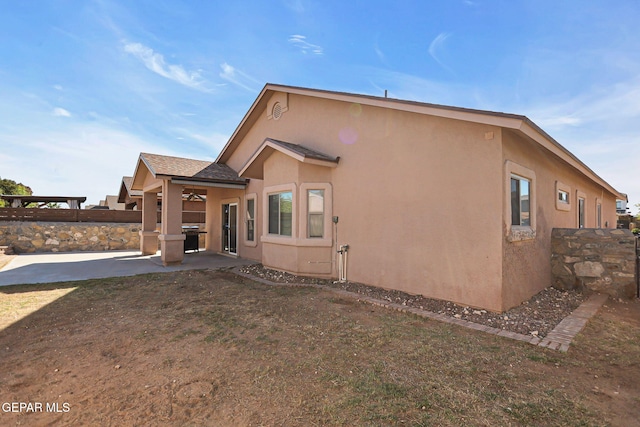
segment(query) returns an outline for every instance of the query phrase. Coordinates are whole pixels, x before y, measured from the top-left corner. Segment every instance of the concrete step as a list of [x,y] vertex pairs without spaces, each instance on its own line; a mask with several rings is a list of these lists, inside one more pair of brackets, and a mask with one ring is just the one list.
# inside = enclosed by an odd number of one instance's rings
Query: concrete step
[[0,246],[0,255],[12,255],[14,254],[12,246]]

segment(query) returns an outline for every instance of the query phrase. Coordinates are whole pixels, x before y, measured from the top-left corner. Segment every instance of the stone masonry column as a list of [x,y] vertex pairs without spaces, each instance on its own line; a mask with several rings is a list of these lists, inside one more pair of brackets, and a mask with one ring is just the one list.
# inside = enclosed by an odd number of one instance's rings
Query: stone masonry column
[[173,184],[168,180],[163,180],[162,191],[162,218],[161,233],[159,237],[161,244],[161,258],[164,266],[181,264],[184,258],[184,241],[186,236],[182,232],[182,186]]
[[140,249],[143,255],[152,255],[156,254],[158,247],[158,232],[156,231],[157,221],[157,193],[153,192],[144,192],[142,202],[142,228],[139,233],[140,235]]

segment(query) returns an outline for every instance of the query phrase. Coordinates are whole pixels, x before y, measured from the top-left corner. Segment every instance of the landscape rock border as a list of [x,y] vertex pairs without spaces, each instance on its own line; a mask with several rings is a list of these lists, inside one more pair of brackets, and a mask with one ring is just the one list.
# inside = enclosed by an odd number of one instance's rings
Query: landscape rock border
[[[490,312],[456,304],[452,302],[428,298],[422,296],[408,294],[400,291],[384,289],[353,282],[341,283],[333,280],[304,277],[266,268],[260,264],[253,264],[233,270],[250,279],[261,279],[267,282],[294,285],[325,287],[346,292],[350,295],[374,304],[409,312],[491,333],[537,344],[548,335],[592,294],[590,291],[570,290],[563,291],[550,287],[542,291],[520,305],[502,313]],[[422,315],[427,312],[431,315]]]

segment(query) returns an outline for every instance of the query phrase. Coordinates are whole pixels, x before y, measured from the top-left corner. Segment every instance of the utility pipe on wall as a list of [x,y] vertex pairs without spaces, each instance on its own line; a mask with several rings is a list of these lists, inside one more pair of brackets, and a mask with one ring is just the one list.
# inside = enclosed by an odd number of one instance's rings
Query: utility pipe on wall
[[343,283],[347,281],[347,256],[349,245],[345,244],[346,245],[340,245],[338,252],[339,256],[338,268],[339,278],[339,282]]

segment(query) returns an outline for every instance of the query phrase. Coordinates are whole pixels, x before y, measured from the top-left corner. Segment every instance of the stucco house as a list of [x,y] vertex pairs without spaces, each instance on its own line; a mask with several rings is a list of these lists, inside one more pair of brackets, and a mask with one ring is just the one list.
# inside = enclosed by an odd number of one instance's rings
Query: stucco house
[[[297,274],[336,278],[345,272],[349,280],[503,312],[550,285],[550,238],[552,227],[616,228],[616,201],[622,195],[525,116],[460,108],[379,97],[266,84],[214,163],[142,153],[130,188],[143,192],[142,252],[151,252],[160,238],[164,264],[180,262],[184,258],[180,228],[180,197],[186,187],[206,190],[207,250],[261,261],[265,266]],[[156,196],[163,193],[162,232],[155,233],[155,219],[145,214],[148,206],[155,213]]]

